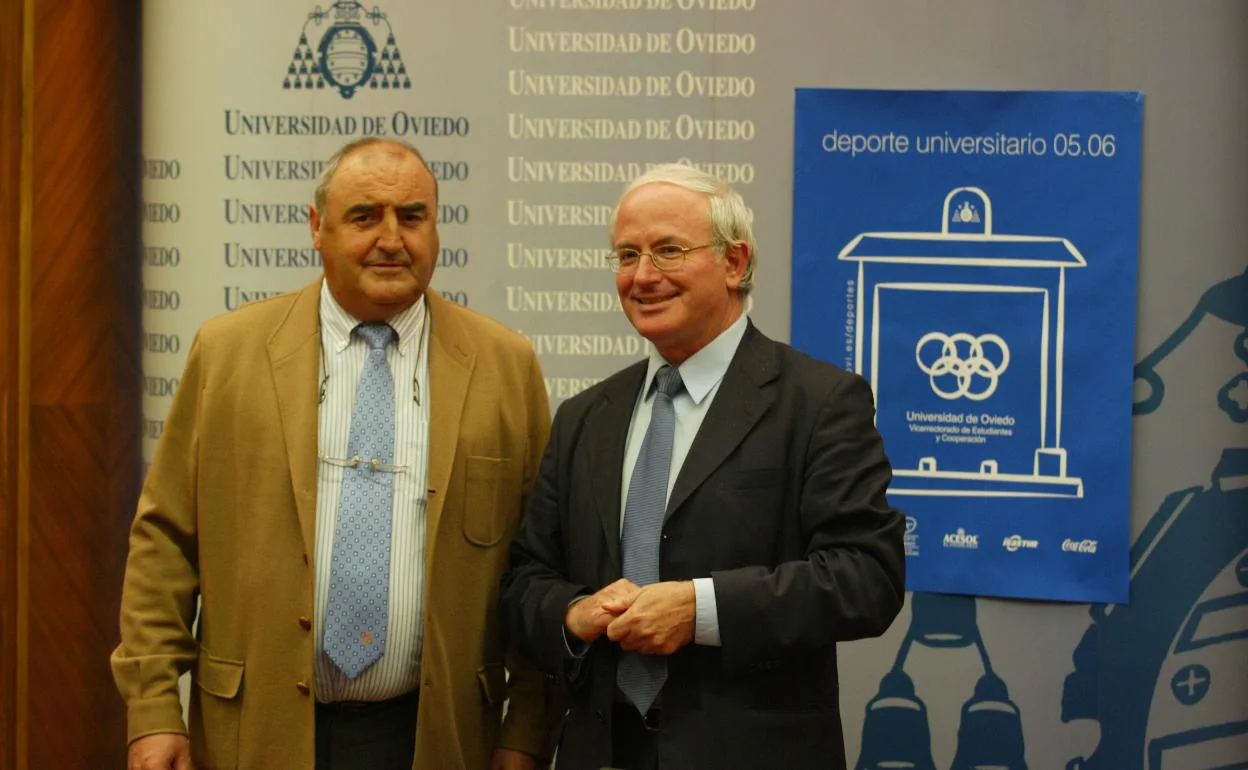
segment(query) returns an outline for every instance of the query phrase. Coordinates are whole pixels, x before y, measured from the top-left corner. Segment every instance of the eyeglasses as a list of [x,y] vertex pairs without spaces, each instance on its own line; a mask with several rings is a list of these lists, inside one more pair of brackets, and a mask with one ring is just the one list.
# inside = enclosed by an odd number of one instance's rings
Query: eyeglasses
[[629,248],[615,249],[607,257],[608,265],[614,273],[631,273],[637,270],[643,256],[649,257],[654,268],[662,273],[678,270],[682,267],[689,252],[720,245],[719,240],[698,246],[686,247],[674,244],[667,244],[655,247],[649,253]]

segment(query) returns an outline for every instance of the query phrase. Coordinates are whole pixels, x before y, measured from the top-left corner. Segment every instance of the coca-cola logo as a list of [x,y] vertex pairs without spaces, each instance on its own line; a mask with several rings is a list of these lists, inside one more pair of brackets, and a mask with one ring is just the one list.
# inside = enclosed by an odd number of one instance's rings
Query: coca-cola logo
[[1067,552],[1092,554],[1097,553],[1098,541],[1089,539],[1079,540],[1067,539],[1062,542],[1062,551]]

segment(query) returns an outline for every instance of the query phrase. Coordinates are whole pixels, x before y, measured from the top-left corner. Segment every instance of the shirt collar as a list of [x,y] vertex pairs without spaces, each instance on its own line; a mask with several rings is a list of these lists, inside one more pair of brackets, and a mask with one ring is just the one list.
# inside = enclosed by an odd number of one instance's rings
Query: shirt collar
[[[327,281],[323,281],[320,300],[320,318],[327,349],[335,353],[340,353],[351,343],[353,330],[360,322],[341,307],[329,289]],[[401,355],[406,355],[410,343],[418,338],[423,332],[425,317],[425,304],[423,294],[414,305],[390,318],[386,322],[396,331],[398,338],[398,350]]]
[[[733,323],[713,340],[686,360],[678,367],[685,390],[696,404],[700,405],[714,387],[724,377],[735,353],[745,335],[748,321],[746,314],[742,313]],[[652,347],[650,354],[643,389],[644,398],[650,398],[652,384],[659,368],[669,363]]]

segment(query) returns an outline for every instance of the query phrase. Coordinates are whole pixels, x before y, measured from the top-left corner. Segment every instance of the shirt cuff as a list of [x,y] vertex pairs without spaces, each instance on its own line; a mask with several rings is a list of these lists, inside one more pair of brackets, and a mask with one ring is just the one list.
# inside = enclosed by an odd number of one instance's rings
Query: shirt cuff
[[[572,657],[576,659],[582,659],[586,656],[591,644],[569,634],[566,624],[561,627],[566,652]],[[570,607],[577,602],[588,597],[586,594],[575,598],[566,606]]]
[[694,578],[695,600],[695,621],[694,642],[701,645],[714,646],[721,646],[720,632],[718,621],[717,609],[713,578]]

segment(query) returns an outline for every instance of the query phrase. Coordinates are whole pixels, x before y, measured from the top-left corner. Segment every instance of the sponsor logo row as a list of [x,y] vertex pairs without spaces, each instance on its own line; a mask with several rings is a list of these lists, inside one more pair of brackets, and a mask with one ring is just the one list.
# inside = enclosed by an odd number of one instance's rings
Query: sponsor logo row
[[[977,550],[988,541],[981,542],[981,534],[968,532],[963,528],[958,528],[954,532],[942,534],[941,544],[944,549]],[[1039,550],[1040,540],[1025,537],[1020,534],[1013,534],[1001,540],[1000,547],[1010,553],[1022,551]],[[1094,554],[1098,552],[1099,540],[1066,538],[1062,542],[1060,548],[1062,552],[1080,554]],[[908,557],[920,555],[918,528],[918,521],[913,517],[907,516],[904,538],[905,553]]]

